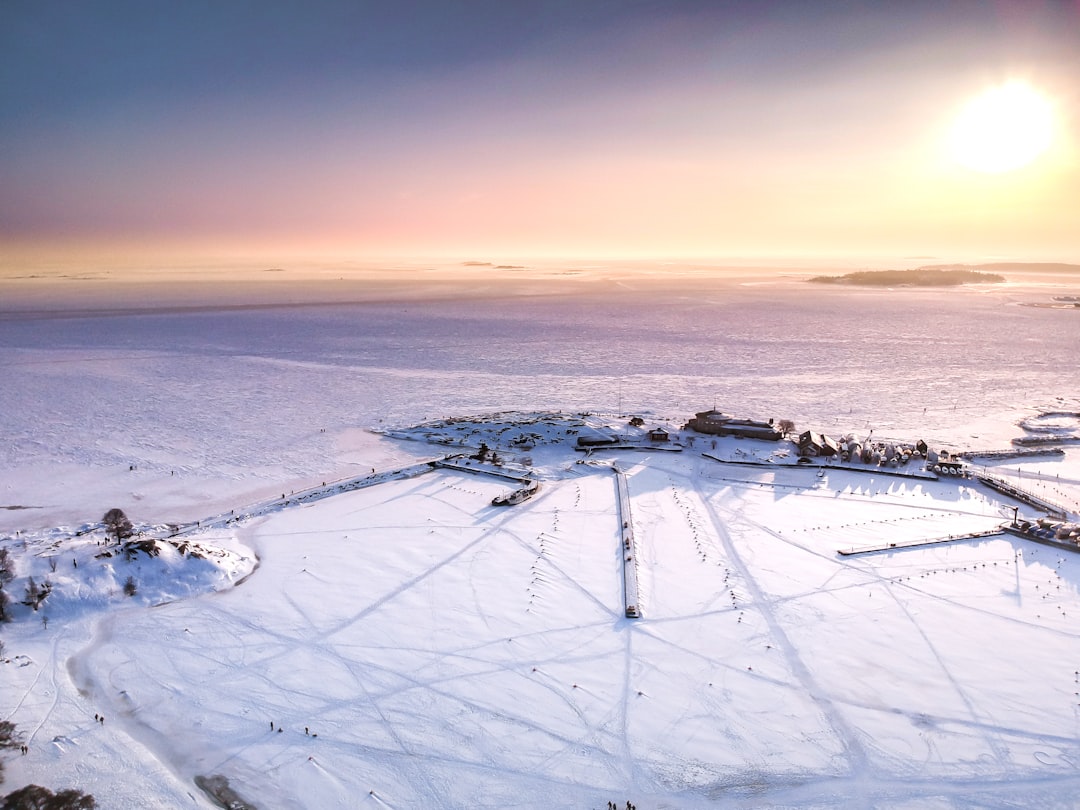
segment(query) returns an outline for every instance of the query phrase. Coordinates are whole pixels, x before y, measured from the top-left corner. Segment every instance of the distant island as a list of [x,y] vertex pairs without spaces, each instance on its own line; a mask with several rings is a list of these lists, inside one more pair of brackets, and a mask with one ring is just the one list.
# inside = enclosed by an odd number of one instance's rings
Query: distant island
[[938,265],[926,266],[919,269],[967,269],[991,271],[1030,273],[1080,274],[1080,265],[1076,264],[1056,262],[998,262],[972,265]]
[[987,273],[964,268],[925,267],[907,270],[861,271],[838,276],[819,276],[808,279],[811,283],[885,287],[904,286],[956,286],[972,283],[1001,283],[1005,281],[1004,277],[995,273]]

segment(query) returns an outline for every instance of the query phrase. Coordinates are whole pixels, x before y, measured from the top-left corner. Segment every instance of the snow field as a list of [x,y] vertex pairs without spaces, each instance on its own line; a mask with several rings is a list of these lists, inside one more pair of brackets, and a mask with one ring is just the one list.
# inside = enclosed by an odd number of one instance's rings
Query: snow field
[[[1080,558],[1006,535],[850,557],[837,556],[838,548],[959,535],[993,526],[1012,513],[997,496],[969,482],[913,480],[812,468],[768,468],[721,464],[690,453],[601,453],[582,465],[545,450],[540,494],[515,508],[489,506],[510,482],[446,469],[347,493],[199,534],[200,543],[229,550],[237,562],[254,549],[261,564],[241,586],[144,609],[111,610],[90,633],[103,576],[121,577],[126,562],[79,563],[87,588],[58,629],[47,665],[4,666],[21,698],[6,710],[20,726],[35,726],[33,754],[8,766],[12,784],[23,768],[94,788],[118,807],[137,807],[150,795],[165,806],[210,805],[190,784],[196,775],[220,774],[259,808],[386,806],[485,807],[602,807],[609,797],[628,797],[644,807],[736,807],[762,799],[781,806],[1014,806],[1038,795],[1048,807],[1075,794],[1080,747],[1080,669],[1072,614],[1080,615]],[[637,544],[643,620],[622,617],[622,557],[612,457],[627,474]],[[142,770],[129,787],[97,786],[112,756]],[[8,644],[46,651],[25,622]],[[49,553],[58,540],[45,532],[27,542]],[[105,727],[86,717],[91,708],[109,717]],[[65,594],[79,583],[59,570]]]
[[[854,732],[853,742],[867,751],[870,768],[883,773],[978,777],[1041,769],[1034,756],[1036,750],[1069,760],[1077,755],[1078,714],[1073,673],[1066,652],[1077,635],[1061,604],[1055,616],[1046,604],[1036,607],[1026,598],[1044,575],[1056,599],[1077,605],[1076,579],[1068,583],[1061,570],[1078,576],[1075,556],[1001,536],[851,558],[836,557],[836,547],[954,535],[987,528],[987,519],[999,511],[992,498],[964,485],[897,481],[879,489],[868,482],[861,491],[849,485],[830,494],[818,489],[793,497],[792,509],[777,508],[775,491],[749,486],[716,493],[717,511],[727,520],[770,610],[795,644],[796,653],[814,679],[808,688],[824,694]],[[1055,571],[1030,559],[1054,558]],[[854,474],[827,473],[835,484]],[[795,470],[783,476],[805,476],[807,471]]]
[[[344,496],[267,519],[255,533],[264,563],[244,587],[218,601],[199,625],[185,603],[162,608],[152,621],[93,657],[98,677],[132,698],[135,717],[142,706],[159,706],[188,683],[214,691],[210,710],[196,693],[159,721],[165,727],[217,728],[207,749],[169,752],[197,774],[215,772],[235,754],[213,750],[213,739],[252,739],[240,756],[241,774],[229,773],[234,785],[271,806],[277,792],[304,806],[335,806],[374,789],[381,795],[404,797],[448,789],[459,770],[479,777],[495,768],[533,772],[532,764],[548,763],[544,782],[593,779],[595,742],[578,738],[608,713],[603,687],[588,677],[596,654],[585,640],[606,638],[619,612],[614,541],[595,560],[587,547],[563,551],[558,498],[570,498],[569,488],[546,504],[541,496],[530,516],[486,506],[503,485],[463,474],[439,474]],[[607,569],[604,603],[569,570],[577,566],[589,577],[598,564]],[[164,659],[139,653],[158,643],[162,621],[179,629]],[[315,740],[302,734],[304,725],[319,734],[317,749],[282,747],[286,738],[312,746]],[[464,806],[478,797],[454,792],[447,805]],[[274,718],[289,731],[274,737],[268,723]],[[311,756],[317,751],[321,776],[313,776]],[[474,523],[472,509],[491,515]],[[613,482],[604,478],[610,504]],[[616,536],[611,517],[606,534]]]

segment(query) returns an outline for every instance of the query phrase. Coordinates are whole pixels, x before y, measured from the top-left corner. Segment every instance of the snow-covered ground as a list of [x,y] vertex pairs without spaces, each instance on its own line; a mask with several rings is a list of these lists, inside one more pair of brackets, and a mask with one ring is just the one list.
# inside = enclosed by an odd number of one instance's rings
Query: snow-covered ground
[[[575,451],[571,431],[611,426],[620,437],[641,439],[623,418],[506,415],[438,422],[400,431],[430,414],[480,414],[485,393],[505,401],[519,379],[467,374],[468,391],[450,387],[456,370],[341,371],[339,390],[312,356],[284,360],[225,346],[198,354],[72,348],[63,337],[39,348],[8,346],[3,355],[17,392],[40,413],[6,412],[9,435],[0,506],[35,507],[0,510],[0,543],[17,561],[9,593],[20,599],[29,576],[51,579],[54,591],[36,612],[20,605],[0,631],[7,661],[0,665],[0,713],[25,735],[30,751],[7,756],[5,791],[30,782],[91,791],[103,807],[214,807],[195,777],[222,776],[253,807],[605,807],[608,800],[640,807],[1073,807],[1080,784],[1080,555],[1005,534],[850,556],[837,551],[984,532],[1037,512],[966,478],[917,479],[820,463],[797,467],[791,445],[700,437],[678,454],[651,449]],[[1011,401],[1010,418],[954,400],[937,414],[891,413],[894,439],[934,438],[956,449],[1002,449],[1025,432],[1015,423],[1042,410],[1078,411],[1075,400]],[[441,468],[318,499],[298,501],[294,492],[452,452],[472,452],[482,440],[511,463],[526,463],[541,483],[538,495],[515,507],[490,505],[514,483],[482,473]],[[149,534],[168,535],[167,525],[243,510],[262,503],[259,516],[200,528],[175,539],[199,544],[198,557],[166,543],[157,557],[98,557],[109,545],[95,524],[107,507],[120,506]],[[1080,507],[1080,445],[1066,445],[1065,455],[977,461],[989,470],[1074,512]],[[627,474],[642,618],[624,617],[622,541],[613,463]],[[677,430],[690,414],[671,407],[645,414],[645,425]],[[867,432],[863,413],[805,426]],[[406,399],[416,376],[442,387],[419,405]],[[735,394],[751,417],[785,416],[755,409],[762,397],[748,388]],[[600,380],[588,374],[565,397],[580,402]],[[1074,429],[1060,416],[1034,420],[1028,428]],[[128,575],[138,582],[135,597],[122,592]],[[194,388],[213,406],[196,410]],[[829,406],[799,403],[804,414]]]
[[[351,807],[365,801],[399,807],[603,806],[611,798],[645,807],[902,805],[1066,806],[1080,783],[1080,704],[1074,615],[1080,615],[1080,556],[1005,536],[842,558],[837,549],[985,531],[1004,522],[1003,499],[971,481],[907,479],[816,465],[768,468],[718,462],[697,452],[595,451],[587,462],[568,442],[540,445],[542,492],[523,505],[502,509],[489,504],[508,484],[494,477],[443,469],[334,496],[198,535],[202,547],[232,549],[198,597],[172,573],[176,597],[149,609],[127,606],[117,580],[133,569],[143,592],[170,580],[165,558],[98,558],[100,532],[59,543],[51,536],[7,543],[24,569],[59,556],[47,630],[26,607],[6,630],[5,714],[30,733],[31,751],[9,764],[10,779],[79,785],[113,806],[207,804],[193,785],[196,776],[222,775],[255,807]],[[610,464],[615,458],[628,477],[639,558],[641,620],[624,618],[616,489]],[[746,459],[776,457],[776,444],[722,439],[709,455]],[[225,585],[250,570],[253,553],[262,563],[239,588]],[[1080,459],[1054,460],[1055,469],[1080,469]]]

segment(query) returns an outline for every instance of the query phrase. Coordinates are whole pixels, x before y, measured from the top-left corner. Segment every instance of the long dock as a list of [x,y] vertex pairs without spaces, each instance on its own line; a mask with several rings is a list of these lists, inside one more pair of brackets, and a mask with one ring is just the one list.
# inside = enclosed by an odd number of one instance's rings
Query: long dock
[[876,544],[845,549],[838,549],[837,553],[842,556],[852,556],[890,551],[895,551],[932,545],[943,544],[998,535],[1005,533],[1006,529],[1000,526],[991,530],[934,538]]
[[1000,477],[984,472],[978,472],[974,476],[979,482],[1002,494],[1028,504],[1044,511],[1048,514],[1063,520],[1070,520],[1070,514],[1068,509],[1018,486]]
[[876,465],[865,464],[859,465],[841,462],[833,463],[816,463],[804,464],[785,462],[776,462],[723,459],[703,451],[702,457],[722,464],[746,466],[770,469],[797,469],[801,470],[853,472],[872,475],[880,475],[903,478],[926,480],[940,480],[939,476],[931,471],[920,470],[904,471],[893,468],[886,468]]
[[373,486],[391,481],[414,477],[440,469],[483,475],[511,481],[535,489],[539,482],[525,474],[517,474],[487,465],[471,465],[462,462],[460,453],[428,459],[402,467],[379,471],[347,479],[338,480],[262,502],[188,523],[173,525],[165,534],[153,533],[160,539],[173,538],[210,528],[219,528],[244,520],[264,515],[284,508],[302,505],[335,495]]
[[625,615],[629,618],[641,618],[641,613],[639,601],[637,567],[637,552],[630,508],[630,501],[625,473],[616,465],[611,466],[616,477],[619,505],[618,512],[620,523],[620,535],[622,543]]
[[479,475],[485,475],[526,485],[533,482],[533,478],[526,474],[517,474],[497,468],[492,465],[480,463],[473,465],[461,461],[459,457],[448,457],[434,462],[435,467]]
[[259,503],[189,523],[175,526],[160,539],[171,538],[208,528],[221,527],[243,520],[264,515],[285,508],[313,502],[327,497],[376,485],[390,481],[411,478],[435,470],[445,458],[439,457],[403,467],[376,472],[325,484]]

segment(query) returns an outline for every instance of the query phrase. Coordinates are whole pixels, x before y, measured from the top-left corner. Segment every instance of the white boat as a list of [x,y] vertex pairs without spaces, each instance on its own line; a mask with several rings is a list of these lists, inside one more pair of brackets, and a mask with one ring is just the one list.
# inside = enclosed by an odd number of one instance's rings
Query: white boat
[[534,482],[523,488],[497,496],[491,502],[493,506],[513,505],[520,504],[534,495],[539,488],[538,484]]

